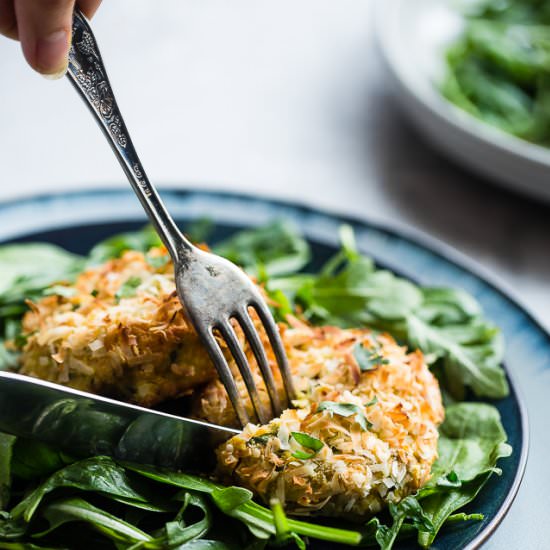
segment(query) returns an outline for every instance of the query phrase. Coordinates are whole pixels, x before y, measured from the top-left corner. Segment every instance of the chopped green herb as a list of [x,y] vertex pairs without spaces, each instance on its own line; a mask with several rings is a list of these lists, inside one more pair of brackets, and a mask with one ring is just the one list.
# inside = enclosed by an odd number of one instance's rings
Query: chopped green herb
[[140,285],[142,283],[142,279],[135,276],[131,276],[126,282],[122,284],[118,291],[116,292],[115,297],[118,301],[123,298],[127,298],[135,296],[136,290]]
[[389,363],[389,361],[381,355],[380,351],[376,351],[370,350],[360,343],[359,343],[354,346],[353,355],[362,372],[374,370],[381,366]]
[[167,265],[170,261],[170,257],[168,254],[159,256],[152,256],[148,254],[145,257],[146,261],[149,265],[155,269],[159,269]]
[[96,297],[99,295],[99,291],[97,289],[93,289],[90,294],[91,294],[91,296],[95,298]]
[[[356,419],[362,430],[366,431],[372,427],[372,425],[366,417],[363,409],[357,405],[350,403],[341,403],[326,401],[322,401],[317,408],[317,412],[328,411],[331,415],[336,414],[343,417],[348,417],[356,415]],[[371,406],[377,402],[377,398],[376,397],[364,406],[366,407]]]
[[269,440],[271,436],[268,434],[264,434],[262,435],[251,437],[248,443],[252,444],[256,444],[265,445]]
[[309,453],[298,450],[291,455],[299,459],[307,459],[311,458],[317,454],[321,450],[324,445],[322,441],[316,438],[302,432],[291,432],[292,437],[303,447],[314,452]]

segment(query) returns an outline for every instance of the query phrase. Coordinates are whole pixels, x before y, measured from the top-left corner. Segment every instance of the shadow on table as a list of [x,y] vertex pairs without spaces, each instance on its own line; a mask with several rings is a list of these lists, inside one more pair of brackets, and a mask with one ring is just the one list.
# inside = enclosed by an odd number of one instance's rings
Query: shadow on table
[[528,270],[530,276],[545,282],[550,281],[550,205],[527,198],[485,181],[445,158],[433,149],[408,122],[392,97],[378,97],[378,104],[383,103],[385,107],[375,109],[374,117],[379,119],[369,123],[379,130],[369,156],[370,167],[387,202],[394,205],[396,210],[402,214],[407,222],[477,258],[494,266],[503,265],[517,276]]

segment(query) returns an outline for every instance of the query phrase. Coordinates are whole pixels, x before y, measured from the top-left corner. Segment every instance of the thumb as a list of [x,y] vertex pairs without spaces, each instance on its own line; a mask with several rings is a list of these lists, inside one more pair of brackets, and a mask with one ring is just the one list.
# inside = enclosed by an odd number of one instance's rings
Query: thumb
[[53,78],[59,78],[66,73],[68,61],[68,53],[71,37],[72,18],[75,0],[15,0],[15,9],[19,35],[26,60],[35,70],[44,75]]

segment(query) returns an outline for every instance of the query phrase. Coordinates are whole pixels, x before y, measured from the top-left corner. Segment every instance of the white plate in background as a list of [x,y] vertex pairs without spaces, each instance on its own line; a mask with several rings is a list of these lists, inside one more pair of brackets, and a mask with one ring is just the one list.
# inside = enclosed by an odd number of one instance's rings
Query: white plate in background
[[377,0],[376,5],[376,31],[381,51],[392,78],[398,98],[414,123],[430,140],[435,147],[495,182],[524,193],[550,201],[550,149],[527,142],[487,125],[444,99],[438,91],[438,85],[444,73],[444,58],[446,46],[459,35],[463,24],[461,16],[450,0]]

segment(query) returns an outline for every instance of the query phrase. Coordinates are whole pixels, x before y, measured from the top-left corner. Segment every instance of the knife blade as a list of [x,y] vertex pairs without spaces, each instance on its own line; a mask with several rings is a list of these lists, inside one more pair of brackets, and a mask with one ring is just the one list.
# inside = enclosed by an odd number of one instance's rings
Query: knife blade
[[184,468],[196,471],[205,471],[211,468],[215,461],[214,449],[218,444],[241,432],[237,430],[145,408],[11,372],[0,372],[0,431],[54,445],[73,456],[84,457],[103,454],[122,460],[178,469]]

